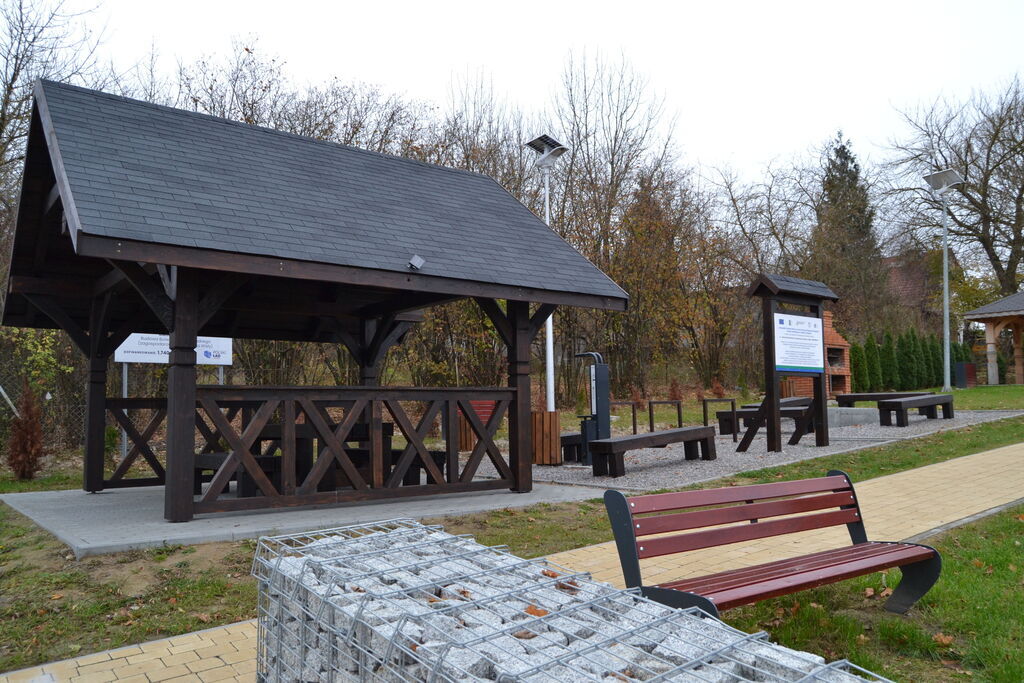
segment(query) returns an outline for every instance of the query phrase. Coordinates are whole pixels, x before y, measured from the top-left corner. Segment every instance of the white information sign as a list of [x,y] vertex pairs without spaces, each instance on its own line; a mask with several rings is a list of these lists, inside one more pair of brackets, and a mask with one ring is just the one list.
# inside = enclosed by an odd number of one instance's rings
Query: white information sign
[[[133,333],[116,349],[114,360],[119,363],[146,363],[167,364],[170,352],[168,335]],[[217,337],[198,337],[196,347],[197,365],[219,365],[228,366],[232,365],[232,339]]]
[[824,351],[822,319],[805,316],[775,313],[774,317],[775,363],[776,371],[805,372],[824,372]]

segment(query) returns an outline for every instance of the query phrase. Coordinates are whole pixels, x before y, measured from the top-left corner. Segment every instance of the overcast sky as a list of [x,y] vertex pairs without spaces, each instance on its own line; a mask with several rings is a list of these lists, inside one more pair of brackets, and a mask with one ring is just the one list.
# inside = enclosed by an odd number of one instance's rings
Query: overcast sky
[[[91,28],[104,30],[104,53],[123,66],[143,58],[155,44],[169,76],[179,62],[228,51],[232,38],[257,37],[260,50],[283,57],[296,78],[315,84],[332,76],[377,84],[387,90],[442,103],[453,81],[482,73],[492,81],[495,91],[526,109],[540,110],[550,102],[569,51],[623,55],[665,98],[667,110],[677,116],[676,138],[688,164],[707,166],[730,165],[749,177],[774,158],[784,159],[819,145],[841,127],[862,158],[878,159],[901,127],[898,111],[933,101],[938,95],[965,98],[973,91],[996,89],[1024,68],[1024,0],[807,2],[765,1],[640,2],[477,1],[473,2],[311,2],[98,0],[100,8],[87,19]],[[97,0],[71,0],[71,7],[96,6]]]

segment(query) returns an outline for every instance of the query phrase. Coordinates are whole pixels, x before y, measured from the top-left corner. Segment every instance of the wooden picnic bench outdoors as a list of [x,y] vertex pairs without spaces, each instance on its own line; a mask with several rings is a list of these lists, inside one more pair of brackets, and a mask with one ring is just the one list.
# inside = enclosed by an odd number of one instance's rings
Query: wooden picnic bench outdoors
[[697,426],[679,428],[634,435],[628,435],[589,441],[594,476],[604,476],[619,477],[625,475],[623,454],[628,451],[645,448],[659,448],[678,443],[684,443],[684,459],[689,460],[698,459],[698,445],[701,459],[708,460],[716,460],[715,440],[715,431],[713,427]]
[[[903,614],[927,592],[939,577],[942,558],[933,547],[909,543],[868,541],[853,485],[846,473],[834,469],[825,477],[783,482],[629,497],[616,490],[607,490],[604,496],[627,588],[639,587],[644,596],[673,607],[699,607],[713,616],[726,609],[900,566],[902,579],[885,605],[886,610]],[[643,585],[639,560],[758,539],[780,537],[791,533],[846,524],[853,544],[754,566],[654,585]]]
[[[780,417],[793,419],[795,424],[794,430],[788,442],[790,446],[798,444],[803,436],[815,432],[815,421],[813,399],[809,397],[793,397],[780,400]],[[746,405],[736,412],[736,416],[746,430],[737,451],[742,453],[749,447],[758,430],[764,425],[765,417],[761,410],[761,403]],[[719,411],[716,415],[719,422],[719,430],[722,435],[731,434],[736,427],[732,425],[732,411]]]
[[563,461],[577,461],[581,460],[582,438],[581,432],[562,432],[560,435],[560,444],[563,456]]
[[[757,415],[760,406],[747,406],[737,409],[736,416],[743,429],[748,429]],[[732,422],[732,410],[716,411],[716,417],[719,424],[719,433],[723,435],[732,434],[734,430]],[[805,406],[780,406],[780,413],[782,417],[797,420],[807,416],[810,405]],[[808,432],[813,432],[813,419],[809,424]]]
[[882,426],[892,426],[892,414],[896,413],[896,426],[905,427],[909,424],[908,413],[909,409],[916,408],[929,419],[937,419],[937,408],[941,407],[944,420],[954,418],[953,399],[952,394],[931,394],[927,395],[883,400],[878,401],[879,419]]
[[857,402],[876,402],[882,400],[912,397],[928,395],[932,395],[935,392],[921,391],[922,392],[868,392],[837,394],[835,398],[839,407],[854,407]]

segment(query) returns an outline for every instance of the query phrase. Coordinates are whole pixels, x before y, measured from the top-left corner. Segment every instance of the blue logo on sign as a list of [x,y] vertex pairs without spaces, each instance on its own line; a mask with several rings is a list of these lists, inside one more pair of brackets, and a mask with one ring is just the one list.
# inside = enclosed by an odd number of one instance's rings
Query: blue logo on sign
[[207,351],[204,351],[204,356],[207,358],[211,358],[212,356],[211,352],[209,350],[205,350]]

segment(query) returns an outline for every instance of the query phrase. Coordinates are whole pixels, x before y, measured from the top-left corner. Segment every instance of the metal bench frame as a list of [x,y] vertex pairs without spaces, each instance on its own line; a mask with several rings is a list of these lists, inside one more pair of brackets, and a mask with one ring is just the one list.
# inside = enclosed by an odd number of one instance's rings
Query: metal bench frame
[[[884,607],[889,611],[904,614],[936,583],[941,571],[941,556],[930,546],[897,542],[869,542],[852,482],[844,471],[832,470],[824,478],[631,497],[611,489],[603,495],[627,588],[640,588],[644,596],[675,608],[698,607],[717,618],[719,611],[899,566],[903,577]],[[639,560],[654,557],[845,524],[853,545],[750,567],[655,585],[644,585]]]

